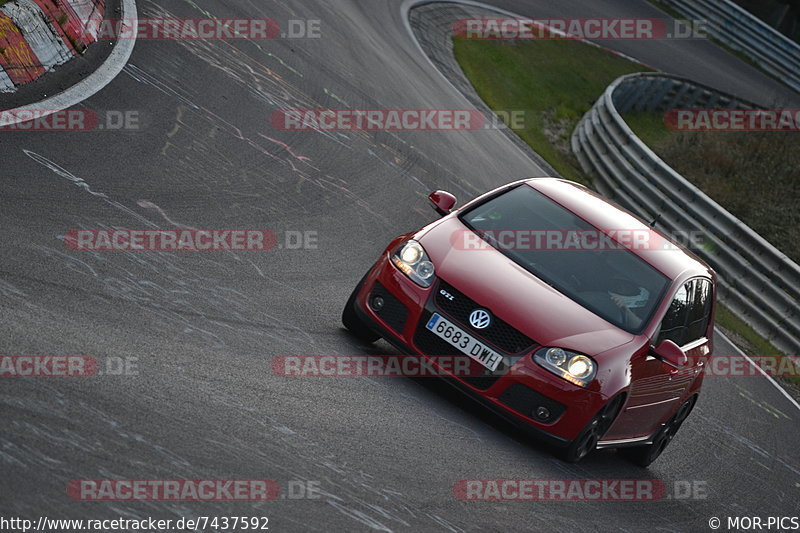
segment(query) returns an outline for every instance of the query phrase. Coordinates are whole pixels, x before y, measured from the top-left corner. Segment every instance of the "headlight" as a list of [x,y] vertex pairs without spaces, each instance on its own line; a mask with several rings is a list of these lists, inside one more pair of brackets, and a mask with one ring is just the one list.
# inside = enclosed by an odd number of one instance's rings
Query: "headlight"
[[434,275],[434,267],[422,246],[417,242],[413,240],[409,240],[394,253],[392,257],[393,264],[417,284],[423,287],[429,287],[433,281]]
[[585,387],[594,379],[597,371],[597,365],[592,359],[584,355],[566,350],[556,347],[547,347],[539,350],[534,354],[534,360],[547,370],[578,386]]

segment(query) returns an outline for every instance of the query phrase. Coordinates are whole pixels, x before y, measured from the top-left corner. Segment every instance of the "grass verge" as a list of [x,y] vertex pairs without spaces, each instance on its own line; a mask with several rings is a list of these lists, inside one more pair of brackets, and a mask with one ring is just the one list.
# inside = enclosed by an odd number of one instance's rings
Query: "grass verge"
[[583,171],[571,151],[570,138],[577,123],[612,81],[625,74],[650,70],[641,65],[604,50],[571,40],[509,41],[473,40],[454,38],[454,51],[457,61],[483,101],[494,111],[524,111],[525,122],[520,129],[512,122],[506,124],[564,177],[588,185],[592,181]]
[[[783,354],[767,340],[762,337],[749,326],[736,316],[725,306],[718,304],[715,319],[716,324],[742,351],[751,356],[782,356]],[[795,397],[800,397],[800,375],[779,377],[776,379],[789,385]]]
[[634,132],[670,166],[796,262],[800,262],[800,212],[797,207],[800,203],[800,134],[793,132],[698,132],[676,131],[667,129],[660,114],[636,112],[626,114],[624,118]]

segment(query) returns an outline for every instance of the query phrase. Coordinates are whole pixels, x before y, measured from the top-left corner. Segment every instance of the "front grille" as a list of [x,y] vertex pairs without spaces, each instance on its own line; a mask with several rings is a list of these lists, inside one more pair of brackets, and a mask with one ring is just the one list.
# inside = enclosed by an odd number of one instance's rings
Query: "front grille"
[[[501,394],[498,399],[502,403],[521,414],[530,418],[546,423],[550,423],[554,422],[560,418],[566,408],[563,404],[555,401],[520,383],[514,383]],[[536,410],[539,407],[545,407],[548,411],[550,415],[544,417],[536,415]]]
[[430,356],[457,356],[462,357],[469,362],[469,377],[458,377],[479,390],[485,390],[492,386],[521,356],[504,356],[502,361],[494,372],[491,371],[470,357],[464,354],[447,342],[428,330],[425,326],[433,313],[428,309],[424,309],[415,332],[414,343],[421,352]]
[[[505,322],[493,315],[491,324],[486,329],[476,330],[469,324],[469,316],[476,308],[485,308],[464,295],[452,286],[440,280],[435,295],[435,304],[454,319],[465,329],[471,332],[477,337],[482,338],[504,351],[511,354],[518,354],[533,346],[535,342]],[[443,290],[452,296],[452,300],[442,294],[439,290]]]
[[384,301],[384,306],[378,311],[372,308],[374,312],[392,328],[396,332],[402,334],[408,317],[408,310],[405,305],[396,298],[379,283],[381,282],[376,282],[369,296],[368,305],[372,306],[373,297],[380,296]]

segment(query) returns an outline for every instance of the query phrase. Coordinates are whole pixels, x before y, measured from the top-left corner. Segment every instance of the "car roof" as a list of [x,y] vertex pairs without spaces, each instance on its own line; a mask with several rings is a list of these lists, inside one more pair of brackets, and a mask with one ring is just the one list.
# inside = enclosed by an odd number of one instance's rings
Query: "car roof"
[[[651,246],[630,246],[623,240],[618,241],[649,264],[671,279],[703,275],[713,277],[710,267],[688,250],[676,244],[673,239],[658,230],[651,227],[642,219],[584,186],[574,182],[558,178],[532,178],[524,182],[569,210],[593,226],[604,232],[614,230],[632,233],[648,232]],[[613,238],[614,232],[608,234]],[[665,249],[662,244],[668,244]]]

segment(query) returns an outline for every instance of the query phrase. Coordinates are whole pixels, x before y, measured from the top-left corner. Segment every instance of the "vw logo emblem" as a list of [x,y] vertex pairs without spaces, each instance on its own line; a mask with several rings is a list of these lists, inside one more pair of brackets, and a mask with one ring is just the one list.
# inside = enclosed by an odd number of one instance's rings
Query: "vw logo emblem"
[[476,329],[484,329],[489,326],[491,322],[491,318],[488,312],[482,309],[475,309],[469,316],[469,321],[472,326]]

